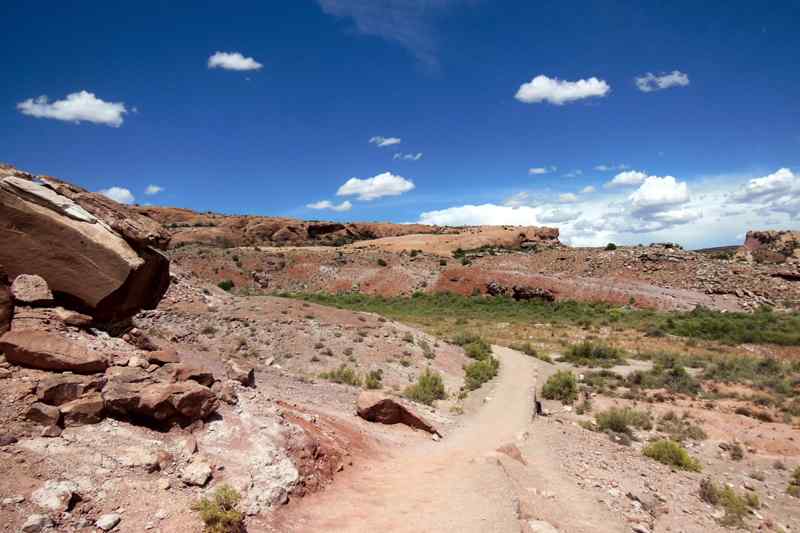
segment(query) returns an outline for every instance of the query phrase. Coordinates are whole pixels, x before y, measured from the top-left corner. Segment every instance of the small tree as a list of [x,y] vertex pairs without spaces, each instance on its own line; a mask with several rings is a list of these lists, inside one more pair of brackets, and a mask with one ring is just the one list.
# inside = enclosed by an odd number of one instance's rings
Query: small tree
[[617,245],[615,243],[611,243],[611,242],[607,244],[605,248],[606,251],[613,251],[617,249]]

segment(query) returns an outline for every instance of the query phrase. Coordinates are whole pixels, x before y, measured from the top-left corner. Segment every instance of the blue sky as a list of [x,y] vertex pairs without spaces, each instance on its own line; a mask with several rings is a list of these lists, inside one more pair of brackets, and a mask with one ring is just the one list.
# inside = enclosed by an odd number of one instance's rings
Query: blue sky
[[4,82],[0,87],[0,159],[30,171],[60,176],[92,190],[108,190],[120,200],[188,207],[199,210],[341,220],[382,220],[455,224],[506,223],[556,225],[572,244],[632,243],[671,240],[692,247],[736,243],[749,228],[797,228],[800,215],[800,86],[798,1],[750,2],[557,2],[466,0],[298,0],[202,4],[194,2],[39,2],[34,12],[28,2],[5,2],[0,40]]

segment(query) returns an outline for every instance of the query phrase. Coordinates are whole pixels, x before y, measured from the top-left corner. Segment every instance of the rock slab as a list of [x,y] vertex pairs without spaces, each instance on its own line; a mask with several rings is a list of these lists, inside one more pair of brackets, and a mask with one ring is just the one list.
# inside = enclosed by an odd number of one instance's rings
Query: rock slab
[[81,374],[88,374],[102,372],[109,366],[106,358],[100,354],[91,351],[80,343],[63,336],[50,333],[34,331],[11,331],[0,337],[0,352],[4,352],[8,361],[18,365],[42,370],[57,371],[70,371]]
[[362,391],[357,400],[357,414],[362,418],[368,421],[386,424],[395,424],[399,423],[437,435],[441,435],[432,425],[397,400],[377,391]]

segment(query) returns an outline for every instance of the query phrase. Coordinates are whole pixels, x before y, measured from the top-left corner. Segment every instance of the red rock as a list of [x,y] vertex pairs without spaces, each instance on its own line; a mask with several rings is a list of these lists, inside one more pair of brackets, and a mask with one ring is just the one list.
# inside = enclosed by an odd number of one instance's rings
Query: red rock
[[61,414],[59,408],[36,402],[28,410],[25,415],[27,419],[45,426],[58,425]]
[[61,307],[56,307],[53,311],[57,318],[67,325],[82,328],[90,327],[93,321],[91,316],[80,313],[76,311],[68,310]]
[[50,303],[53,299],[53,295],[45,279],[38,275],[22,274],[14,278],[11,289],[15,302],[28,305],[40,305]]
[[205,368],[181,363],[167,363],[155,373],[159,381],[168,382],[183,382],[189,380],[199,383],[208,387],[212,386],[215,381],[215,377],[211,371]]
[[93,424],[100,422],[104,417],[104,401],[99,393],[93,393],[71,401],[60,406],[60,408],[63,418],[63,423],[65,427]]
[[58,406],[77,399],[86,394],[93,391],[98,392],[102,389],[106,382],[106,378],[102,376],[100,377],[64,374],[49,377],[44,380],[39,382],[36,391],[37,398],[42,402],[50,405]]
[[169,349],[165,350],[158,350],[145,353],[144,355],[149,363],[160,365],[171,363],[180,363],[180,358],[175,350]]
[[238,382],[242,385],[248,387],[255,387],[255,370],[253,366],[240,361],[232,360],[228,362],[228,377]]
[[202,420],[206,418],[218,408],[218,401],[216,396],[209,388],[190,381],[168,384],[162,383],[150,385],[142,389],[140,402],[137,410],[140,415],[149,417],[160,422],[174,420],[178,421],[183,420],[187,421]]
[[108,362],[105,357],[92,351],[88,347],[68,338],[54,334],[34,331],[11,331],[0,337],[0,351],[4,352],[8,361],[18,365],[44,370],[69,371],[85,374],[102,372],[108,367]]
[[440,434],[433,426],[411,410],[410,408],[403,405],[397,400],[377,391],[362,391],[359,395],[357,401],[357,414],[362,418],[368,421],[386,424],[395,424],[399,423],[437,435]]
[[0,267],[0,335],[8,331],[10,327],[13,314],[13,306],[11,294],[6,275]]
[[[153,244],[165,245],[166,234],[160,233],[157,223],[103,197],[52,179],[44,179],[44,185],[28,174],[4,167],[0,171],[0,261],[12,278],[24,274],[36,274],[45,279],[53,293],[72,308],[80,308],[96,318],[107,321],[128,318],[144,308],[155,308],[169,285],[168,260]],[[19,227],[26,228],[24,232],[12,230]]]

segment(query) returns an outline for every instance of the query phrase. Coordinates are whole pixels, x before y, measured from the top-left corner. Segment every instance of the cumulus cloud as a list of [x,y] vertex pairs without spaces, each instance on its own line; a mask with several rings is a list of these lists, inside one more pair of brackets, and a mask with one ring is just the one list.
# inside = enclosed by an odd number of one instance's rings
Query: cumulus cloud
[[580,212],[573,210],[550,209],[542,212],[538,217],[539,223],[552,224],[558,224],[577,219],[580,215]]
[[573,203],[577,201],[578,197],[573,193],[562,193],[564,194],[560,194],[558,198],[560,202],[565,203]]
[[574,170],[565,174],[564,173],[564,177],[571,178],[575,178],[583,175],[583,171],[579,169],[578,170]]
[[401,176],[393,174],[389,172],[385,172],[367,179],[351,178],[347,181],[338,189],[337,194],[339,196],[357,195],[358,199],[367,201],[387,196],[398,196],[415,188],[415,184],[411,181]]
[[781,168],[775,172],[766,176],[752,179],[732,195],[733,200],[737,202],[744,202],[769,200],[773,200],[790,192],[794,188],[800,184],[800,176],[795,175],[789,168]]
[[624,170],[628,168],[628,166],[624,164],[610,165],[601,164],[594,167],[595,170],[603,172],[607,171]]
[[36,98],[31,98],[17,104],[17,109],[23,114],[39,118],[46,118],[77,123],[84,121],[116,127],[122,126],[123,116],[127,111],[124,103],[106,102],[98,98],[92,93],[84,91],[74,93],[68,94],[64,99],[50,102],[47,96],[43,95]]
[[146,195],[151,195],[149,196],[155,195],[163,191],[164,189],[163,187],[153,184],[151,184],[146,187],[145,192]]
[[101,194],[112,200],[122,204],[132,204],[136,199],[129,189],[116,186],[112,186],[112,187],[98,191]]
[[528,169],[528,175],[541,175],[553,172],[558,168],[554,166],[548,166],[546,167],[532,167]]
[[338,212],[342,212],[349,211],[352,207],[351,202],[345,201],[337,205],[327,200],[324,200],[312,203],[306,205],[307,208],[317,210],[330,210]]
[[492,204],[484,204],[480,205],[466,205],[433,211],[423,212],[419,218],[419,223],[433,225],[456,226],[487,225],[516,225],[525,226],[538,224],[538,209],[525,206],[515,207]]
[[402,153],[394,153],[393,159],[397,160],[416,161],[420,160],[423,156],[422,152],[415,153],[417,154],[411,153],[404,154]]
[[637,190],[629,196],[633,209],[634,213],[644,213],[649,212],[653,213],[661,211],[666,207],[685,203],[689,201],[689,192],[687,183],[678,181],[672,176],[659,177],[657,176],[648,176]]
[[611,188],[633,186],[642,184],[647,177],[647,173],[631,170],[633,171],[625,171],[618,174],[609,182],[608,182],[603,186],[607,188]]
[[379,147],[386,147],[396,145],[401,143],[402,139],[395,137],[390,137],[374,136],[369,139],[369,143],[374,144]]
[[573,81],[567,81],[542,75],[538,75],[529,82],[522,84],[515,95],[516,100],[526,103],[535,103],[548,102],[555,105],[562,105],[566,103],[592,97],[602,97],[608,94],[610,87],[606,82],[595,77]]
[[688,75],[677,70],[657,76],[649,72],[644,75],[635,78],[635,82],[640,91],[645,92],[650,92],[675,87],[687,86],[690,83]]
[[208,58],[208,69],[220,68],[226,70],[243,71],[260,70],[264,66],[251,57],[246,57],[238,52],[223,52],[217,51]]
[[596,188],[593,186],[589,185],[581,189],[581,193],[587,194],[596,192]]

